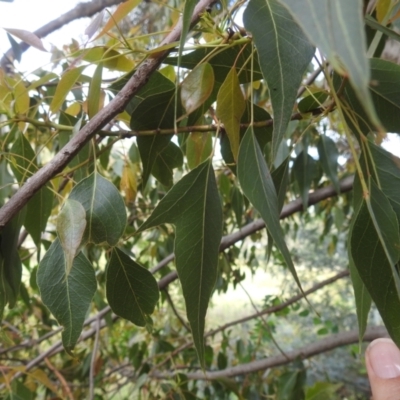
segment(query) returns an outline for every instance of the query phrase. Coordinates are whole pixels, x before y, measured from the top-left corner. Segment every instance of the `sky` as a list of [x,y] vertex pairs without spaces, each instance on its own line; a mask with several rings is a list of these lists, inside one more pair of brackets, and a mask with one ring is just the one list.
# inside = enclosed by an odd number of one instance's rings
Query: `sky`
[[[33,31],[75,7],[81,0],[71,0],[67,1],[55,0],[14,0],[12,3],[0,1],[0,28],[24,29],[29,31]],[[60,48],[64,44],[68,44],[72,37],[79,39],[83,37],[85,28],[90,24],[90,19],[84,18],[72,22],[61,29],[53,33],[44,39],[44,43],[50,43]],[[38,68],[47,64],[50,60],[50,54],[42,52],[33,48],[31,48],[22,55],[22,60],[19,69],[25,72],[31,72]],[[400,157],[400,139],[399,135],[389,134],[387,140],[383,143],[383,147],[387,150]],[[0,29],[0,54],[2,54],[10,48],[6,32],[2,29]]]
[[[72,9],[79,3],[84,1],[74,0],[65,1],[57,0],[15,0],[11,3],[0,1],[0,28],[24,29],[32,32],[52,20],[58,17],[62,14]],[[71,37],[80,38],[83,34],[85,29],[90,23],[90,19],[86,18],[74,21],[66,26],[45,38],[44,42],[52,43],[58,47],[70,42]],[[20,67],[23,71],[31,71],[49,62],[50,55],[35,49],[30,49],[22,55],[22,61]],[[2,29],[0,29],[0,54],[6,52],[10,47],[6,32]]]

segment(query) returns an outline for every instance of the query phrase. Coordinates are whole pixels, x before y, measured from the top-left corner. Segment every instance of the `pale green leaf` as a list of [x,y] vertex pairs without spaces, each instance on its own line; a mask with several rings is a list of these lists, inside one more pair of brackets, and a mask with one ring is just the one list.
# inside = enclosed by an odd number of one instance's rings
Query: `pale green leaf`
[[329,178],[334,186],[337,193],[340,194],[340,188],[338,176],[338,161],[339,153],[337,148],[333,140],[325,135],[321,135],[317,147],[320,161],[324,172]]
[[62,342],[67,352],[71,353],[78,340],[82,330],[84,321],[91,301],[96,290],[97,285],[93,266],[81,252],[76,256],[73,262],[73,266],[68,276],[66,273],[66,266],[64,252],[58,239],[56,239],[52,244],[42,260],[39,266],[37,274],[37,282],[40,292],[42,300],[45,305],[55,317],[58,323],[64,327],[62,334]]
[[298,90],[301,84],[303,75],[314,54],[314,49],[301,29],[293,19],[289,12],[282,6],[278,0],[251,0],[248,5],[244,14],[244,22],[246,29],[252,32],[259,56],[260,66],[269,89],[274,116],[274,127],[272,143],[272,162],[275,157],[280,143],[283,138],[290,121]]
[[144,326],[151,323],[150,314],[152,314],[159,297],[159,291],[157,282],[151,273],[146,269],[134,261],[120,249],[114,248],[107,266],[107,282],[106,284],[107,298],[109,304],[114,313],[130,321],[139,326]]
[[111,48],[104,46],[96,46],[83,51],[82,56],[84,60],[94,64],[98,63],[102,63],[105,68],[118,71],[127,72],[131,71],[135,66],[134,62],[130,59],[124,55]]
[[88,98],[87,97],[88,105],[88,114],[89,118],[93,118],[94,114],[95,116],[99,110],[100,105],[101,91],[102,76],[103,68],[103,64],[99,63],[94,73],[89,87]]
[[189,168],[192,169],[196,167],[201,163],[205,161],[211,155],[212,151],[212,137],[211,133],[196,132],[192,132],[187,138],[186,143],[186,156]]
[[185,109],[188,115],[202,105],[208,98],[213,91],[214,83],[214,75],[212,67],[209,63],[202,63],[194,68],[185,78],[181,85],[181,98],[182,104]]
[[108,243],[111,247],[117,244],[125,229],[127,219],[125,207],[123,199],[116,187],[111,183],[96,172],[76,185],[70,194],[69,199],[79,201],[86,211],[86,218],[87,224],[85,234],[85,239],[90,242],[97,244]]
[[224,125],[224,127],[229,139],[232,152],[236,161],[239,149],[240,137],[240,120],[245,110],[246,104],[241,90],[239,84],[237,73],[235,68],[232,68],[220,88],[217,97],[217,107],[216,111],[218,117]]
[[204,339],[205,317],[209,300],[217,278],[217,273],[219,246],[222,235],[222,214],[221,205],[213,169],[210,161],[206,161],[186,175],[174,186],[158,204],[148,220],[140,227],[138,232],[165,223],[175,224],[176,230],[175,249],[176,265],[179,278],[181,282],[186,305],[188,319],[190,324],[196,349],[202,366],[204,366]]
[[351,1],[345,0],[280,0],[281,3],[287,6],[293,17],[297,20],[312,43],[316,45],[326,57],[332,67],[338,72],[347,76],[355,91],[360,101],[375,127],[381,127],[368,88],[370,77],[370,70],[366,50],[366,38],[363,20],[363,0],[355,0]]
[[81,66],[79,67],[70,69],[65,72],[62,76],[57,86],[54,96],[50,105],[50,111],[53,113],[58,112],[62,105],[66,97],[77,81],[81,75],[82,71],[87,67],[85,66]]
[[284,239],[284,235],[279,220],[280,211],[278,207],[278,199],[275,187],[266,163],[253,131],[252,127],[249,127],[240,145],[238,160],[238,176],[242,190],[245,195],[261,215],[266,225],[268,231],[273,239],[276,246],[281,252],[288,267],[300,289],[301,285],[288,249]]
[[56,225],[58,237],[65,254],[66,273],[67,277],[72,269],[73,261],[79,250],[86,226],[86,212],[82,205],[77,201],[71,199],[67,199],[64,204],[57,218],[57,225]]

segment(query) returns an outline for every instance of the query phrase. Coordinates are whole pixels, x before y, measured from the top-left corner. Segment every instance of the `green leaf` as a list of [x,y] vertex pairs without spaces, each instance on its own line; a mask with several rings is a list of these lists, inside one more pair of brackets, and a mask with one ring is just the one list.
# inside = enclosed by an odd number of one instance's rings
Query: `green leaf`
[[[369,88],[375,108],[387,131],[395,133],[400,133],[400,120],[398,116],[400,112],[400,66],[388,61],[374,58],[370,60],[371,64],[371,80]],[[350,115],[351,119],[347,119],[349,125],[353,132],[358,132],[359,129],[364,135],[374,130],[373,122],[369,114],[363,108],[358,98],[350,86],[345,84],[343,88],[342,96],[348,105],[347,111]],[[343,82],[336,76],[334,80],[334,85],[337,90]]]
[[186,37],[189,31],[193,12],[195,8],[197,1],[198,0],[186,0],[185,3],[182,18],[182,28],[180,38],[178,58],[178,66],[180,66],[180,62],[182,57],[182,52],[184,48]]
[[172,186],[173,182],[173,169],[176,168],[181,167],[183,163],[183,154],[181,150],[177,145],[172,142],[169,142],[165,149],[160,153],[156,159],[152,169],[152,173],[155,178],[164,185],[168,187]]
[[76,185],[70,194],[69,199],[79,201],[86,211],[86,218],[87,224],[85,234],[85,239],[90,242],[97,244],[107,243],[111,246],[115,246],[124,232],[127,220],[126,212],[124,202],[119,192],[115,186],[96,172]]
[[222,214],[221,205],[213,169],[210,161],[206,161],[186,175],[176,184],[158,204],[148,220],[140,227],[138,232],[165,223],[173,223],[176,228],[175,251],[177,272],[181,283],[186,305],[188,319],[190,324],[196,349],[202,366],[204,366],[204,337],[205,317],[210,297],[216,281],[220,240],[222,236]]
[[400,41],[400,34],[393,30],[388,28],[387,27],[382,25],[378,22],[370,15],[366,15],[365,18],[366,25],[375,30],[377,30],[382,33],[388,37],[397,41]]
[[[145,97],[134,109],[131,116],[131,121],[130,125],[133,130],[148,130],[170,128],[174,128],[175,112],[175,88],[171,81],[164,77],[160,80],[169,81],[168,86],[172,84],[172,89]],[[149,136],[141,135],[137,138],[137,142],[143,165],[143,171],[142,175],[143,183],[143,187],[145,186],[152,170],[156,159],[162,151],[166,148],[173,135],[163,135],[151,135]],[[177,117],[181,116],[181,106],[177,111]]]
[[236,69],[232,68],[220,88],[217,97],[217,107],[216,111],[218,117],[224,125],[227,134],[229,139],[233,156],[236,161],[239,149],[240,137],[240,120],[245,110],[246,104],[241,90],[239,85],[239,81],[237,76]]
[[[155,164],[161,161],[157,161],[159,156],[168,146],[173,135],[153,135],[151,136],[141,136],[137,137],[137,143],[139,151],[143,166],[142,179],[142,188],[144,188],[153,169]],[[155,169],[156,173],[158,172],[159,166]]]
[[76,256],[73,262],[73,266],[69,274],[67,275],[64,252],[58,239],[56,239],[52,244],[42,260],[39,266],[37,274],[37,283],[40,290],[42,300],[45,305],[55,317],[58,323],[64,327],[62,334],[62,340],[65,350],[70,354],[77,342],[81,333],[86,315],[97,286],[94,269],[91,264],[81,252]]
[[395,213],[388,199],[372,180],[370,180],[370,198],[363,198],[354,222],[350,242],[351,254],[356,268],[360,276],[378,309],[391,337],[398,346],[400,345],[400,317],[398,312],[400,305],[400,282],[396,266],[400,256],[400,239],[398,221]]
[[[387,151],[371,142],[367,142],[366,144],[369,148],[369,152],[373,159],[368,161],[369,167],[368,172],[365,167],[365,171],[366,175],[370,171],[377,173],[373,175],[374,180],[380,187],[382,191],[388,198],[396,214],[399,221],[400,221],[400,191],[398,190],[400,183],[400,159]],[[365,166],[365,156],[363,152],[361,162]]]
[[316,173],[316,162],[306,151],[302,151],[296,158],[293,164],[292,172],[296,181],[297,181],[300,194],[303,204],[303,210],[307,210],[308,202],[309,192],[311,185],[313,179]]
[[86,226],[86,212],[82,205],[77,201],[71,199],[67,199],[64,204],[57,218],[57,225],[56,225],[58,237],[61,245],[64,251],[66,268],[66,276],[68,277],[72,267],[74,258],[75,258],[80,248],[83,236]]
[[144,326],[151,323],[150,313],[152,314],[159,298],[159,291],[157,282],[151,273],[146,269],[134,261],[120,249],[114,248],[111,253],[111,257],[107,265],[107,277],[106,285],[107,299],[110,306],[114,313],[130,321],[139,326]]
[[[254,59],[254,70],[252,71],[250,59],[252,55],[252,48],[247,44],[241,45],[231,46],[215,53],[215,48],[211,47],[200,48],[182,56],[180,66],[189,69],[193,69],[206,58],[208,63],[213,67],[215,82],[222,84],[233,66],[235,67],[241,84],[259,80],[263,78],[262,76],[257,58]],[[178,65],[178,57],[170,57],[163,61],[164,63],[172,65]]]
[[187,137],[186,144],[186,156],[189,168],[192,169],[196,167],[201,163],[205,161],[211,155],[212,151],[212,133],[193,132]]
[[337,398],[337,392],[342,386],[342,384],[335,384],[327,382],[317,382],[312,386],[306,388],[305,395],[305,400],[333,400]]
[[278,202],[278,210],[280,213],[283,207],[287,192],[287,188],[289,183],[289,163],[290,159],[288,156],[279,166],[279,167],[274,170],[271,175],[276,190]]
[[254,134],[252,127],[249,127],[240,145],[238,160],[238,177],[244,194],[258,211],[265,222],[268,231],[273,239],[276,246],[281,252],[288,267],[300,289],[302,290],[290,253],[285,242],[283,232],[280,225],[279,218],[280,212],[278,206],[278,200],[274,184],[266,163]]
[[74,85],[81,75],[86,66],[80,66],[82,67],[73,68],[66,71],[62,76],[57,86],[54,96],[50,105],[50,112],[54,113],[58,112],[62,105],[66,97],[71,90]]
[[101,62],[96,68],[91,81],[89,88],[88,96],[87,100],[88,104],[88,113],[89,119],[93,118],[94,114],[95,116],[99,110],[100,105],[101,91],[102,75],[103,69],[103,65]]
[[182,104],[185,109],[188,115],[202,105],[209,97],[213,91],[214,83],[214,75],[212,67],[209,63],[202,63],[194,68],[185,78],[181,85],[181,98]]
[[289,12],[276,0],[251,0],[246,9],[243,16],[246,29],[252,32],[259,56],[260,63],[263,75],[268,84],[274,116],[274,128],[272,142],[272,162],[275,157],[280,143],[284,136],[289,123],[299,88],[305,71],[311,61],[315,51],[301,29],[293,19]]
[[334,141],[330,138],[325,135],[321,135],[317,147],[321,164],[324,172],[329,178],[334,186],[337,193],[340,194],[340,188],[338,176],[337,172],[338,168],[338,161],[339,153]]
[[305,97],[298,103],[298,108],[299,112],[303,113],[307,113],[312,111],[318,108],[319,107],[325,102],[328,97],[328,93],[325,91],[319,91]]
[[[348,240],[347,248],[349,259],[349,270],[354,292],[355,299],[359,333],[359,344],[361,345],[367,326],[369,313],[371,308],[372,299],[354,263],[351,251],[351,241]],[[353,206],[356,216],[362,204],[363,196],[361,185],[358,174],[356,174],[353,186],[353,191],[354,195],[353,200]],[[351,238],[353,234],[353,228],[356,218],[353,218],[350,225],[348,237]]]
[[0,315],[4,307],[8,303],[10,308],[14,307],[18,297],[22,274],[22,266],[18,251],[18,241],[21,227],[23,223],[26,213],[26,208],[24,208],[2,229],[0,240],[0,259],[1,263],[0,268],[0,277],[1,281],[0,290]]
[[22,132],[18,132],[17,137],[10,150],[11,160],[10,166],[13,173],[21,186],[31,175],[33,175],[37,170],[36,155],[31,146],[29,142],[26,138]]
[[27,205],[27,210],[26,217],[24,223],[25,228],[31,236],[36,246],[39,248],[41,238],[41,234],[45,231],[48,219],[50,217],[53,206],[53,200],[54,196],[52,191],[49,185],[47,184],[40,189],[29,201]]
[[339,73],[347,76],[360,101],[375,127],[381,127],[368,88],[370,77],[370,70],[366,52],[366,39],[362,14],[363,4],[361,0],[350,1],[346,0],[316,0],[312,1],[306,0],[279,0],[288,8],[292,15],[299,23],[308,37],[321,51],[327,58],[331,66]]
[[22,51],[20,44],[8,33],[7,32],[7,37],[11,45],[13,53],[15,60],[17,60],[19,62],[21,61]]

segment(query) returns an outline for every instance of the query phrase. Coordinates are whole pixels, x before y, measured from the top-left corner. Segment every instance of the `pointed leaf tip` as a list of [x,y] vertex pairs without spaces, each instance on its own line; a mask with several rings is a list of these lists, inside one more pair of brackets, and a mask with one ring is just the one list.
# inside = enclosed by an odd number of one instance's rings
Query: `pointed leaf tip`
[[114,313],[130,321],[139,326],[144,326],[148,324],[157,302],[159,298],[159,291],[157,282],[151,273],[132,259],[120,249],[114,248],[107,266],[107,276],[106,291],[109,304]]
[[[88,308],[96,290],[97,284],[93,267],[84,255],[80,252],[73,261],[73,266],[68,276],[66,273],[66,266],[64,252],[60,242],[57,238],[52,244],[40,263],[37,274],[37,282],[43,303],[55,317],[57,321],[64,329],[62,333],[62,341],[65,349],[70,353],[75,346],[81,333]],[[79,292],[79,296],[75,295]]]
[[207,160],[182,178],[166,195],[158,204],[148,220],[139,228],[139,232],[164,223],[173,223],[176,228],[175,251],[177,272],[181,283],[186,306],[188,319],[191,327],[194,341],[201,365],[205,366],[204,355],[204,340],[205,318],[209,300],[217,278],[217,272],[219,248],[222,235],[222,210],[214,172],[211,161]]

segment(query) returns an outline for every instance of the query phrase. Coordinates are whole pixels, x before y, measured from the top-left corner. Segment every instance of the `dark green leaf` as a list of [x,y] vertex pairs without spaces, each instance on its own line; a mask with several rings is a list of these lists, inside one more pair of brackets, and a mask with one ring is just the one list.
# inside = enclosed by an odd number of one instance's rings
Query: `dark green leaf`
[[107,279],[106,283],[107,299],[112,310],[116,314],[130,321],[139,326],[144,326],[151,323],[150,315],[154,310],[156,304],[159,298],[159,292],[157,282],[151,273],[133,260],[121,250],[114,248],[107,266]]
[[321,92],[316,92],[309,95],[303,98],[298,104],[298,108],[299,112],[304,113],[306,113],[316,109],[322,105],[326,100],[328,97],[328,93],[324,91],[319,91]]
[[113,184],[108,181],[96,172],[95,172],[75,186],[68,199],[79,201],[86,211],[86,216],[87,224],[85,234],[85,239],[96,244],[107,243],[111,246],[115,246],[125,230],[127,218],[124,202],[119,192]]
[[299,189],[300,195],[302,199],[303,205],[303,210],[307,210],[309,192],[311,185],[311,183],[316,173],[316,163],[314,159],[306,152],[302,151],[297,157],[293,164],[293,168],[292,169],[295,180],[296,179]]
[[155,178],[160,182],[167,187],[172,186],[173,182],[173,169],[176,168],[181,167],[183,163],[183,154],[181,150],[177,145],[172,142],[169,142],[166,148],[160,153],[156,159],[152,169],[152,173]]
[[[388,132],[400,133],[400,120],[398,116],[400,112],[400,66],[389,61],[378,59],[371,59],[371,79],[369,88],[375,108],[380,118]],[[365,134],[375,130],[373,123],[368,113],[365,112],[361,104],[350,85],[345,84],[342,95],[348,106],[347,113],[351,116],[347,120],[350,127],[354,132],[360,131]],[[334,80],[335,87],[338,89],[342,83],[340,78],[337,75]],[[351,122],[355,119],[356,123]]]
[[337,148],[333,140],[325,135],[321,135],[317,147],[321,164],[324,172],[329,178],[334,186],[337,193],[340,194],[340,188],[338,176],[337,172],[338,168],[338,161],[339,153]]
[[37,283],[40,290],[42,301],[54,316],[60,325],[64,327],[62,334],[63,345],[67,352],[71,353],[81,333],[86,314],[97,287],[94,269],[91,264],[81,252],[74,259],[72,268],[69,274],[67,275],[64,252],[58,239],[56,239],[49,248],[41,262],[37,274]]
[[[206,58],[213,68],[215,80],[217,83],[222,84],[233,66],[235,66],[238,74],[239,82],[242,84],[262,79],[262,75],[260,69],[257,58],[254,61],[254,71],[251,70],[251,62],[249,62],[252,55],[252,48],[247,44],[229,47],[223,51],[215,52],[213,47],[199,48],[192,52],[182,56],[180,66],[189,69],[193,69]],[[167,64],[178,65],[178,57],[170,57],[163,61]],[[210,59],[209,54],[213,52],[215,53]]]
[[303,75],[313,56],[315,51],[301,29],[293,19],[289,12],[276,0],[250,0],[243,17],[246,29],[252,32],[259,56],[260,63],[263,75],[268,84],[274,115],[274,123],[272,143],[272,160],[275,158],[279,145],[283,138],[290,120],[297,94]]
[[388,37],[397,41],[400,41],[400,34],[393,30],[385,26],[384,26],[377,21],[370,15],[367,14],[365,17],[365,21],[367,25],[375,30],[379,31]]
[[[21,47],[17,41],[8,33],[7,32],[7,37],[11,45],[13,53],[15,60],[17,60],[19,62],[21,61],[21,57],[22,53]],[[1,1],[5,1],[7,0],[3,0]],[[14,0],[10,0],[12,1]]]
[[276,190],[278,202],[278,209],[279,213],[282,210],[286,196],[288,184],[289,184],[289,156],[279,166],[279,167],[272,172],[272,179]]
[[14,307],[19,293],[19,289],[22,275],[22,266],[18,251],[18,242],[20,230],[26,214],[26,208],[24,208],[2,229],[0,240],[0,278],[1,282],[0,287],[0,312],[1,316],[5,305],[8,303],[10,308]]
[[37,171],[36,155],[31,146],[29,142],[21,132],[19,132],[15,141],[13,145],[10,150],[11,159],[12,161],[10,165],[13,173],[16,178],[21,185],[34,173]]
[[175,185],[159,203],[149,218],[140,228],[138,232],[165,223],[173,223],[176,228],[175,251],[177,271],[181,282],[186,305],[188,319],[191,327],[195,345],[202,366],[204,366],[204,336],[205,317],[209,300],[217,278],[217,273],[219,246],[222,235],[222,214],[221,205],[213,169],[210,161],[206,161],[186,175]]
[[40,247],[41,234],[45,231],[48,219],[50,217],[53,206],[53,200],[54,196],[52,191],[49,185],[45,185],[30,199],[27,205],[27,210],[26,217],[24,223],[25,228],[31,236],[37,247]]
[[[367,325],[369,312],[371,308],[372,299],[366,287],[359,274],[354,262],[351,251],[351,241],[348,239],[347,248],[349,259],[349,267],[355,298],[359,332],[359,343],[361,344]],[[354,195],[353,200],[353,205],[356,216],[362,204],[363,196],[361,185],[358,175],[356,174],[354,181],[353,190]],[[356,218],[353,218],[349,229],[348,237],[351,238],[353,234],[353,228]]]
[[395,266],[400,256],[400,239],[398,221],[395,213],[388,199],[372,180],[370,180],[370,198],[363,198],[353,225],[350,239],[350,248],[355,267],[379,311],[390,335],[397,345],[400,346],[400,319],[398,311],[400,304],[400,280]]
[[266,225],[268,231],[272,237],[275,244],[282,254],[287,265],[299,287],[301,287],[290,253],[285,242],[283,233],[279,221],[280,212],[278,206],[278,200],[274,184],[266,163],[254,134],[252,127],[249,127],[240,145],[238,161],[238,177],[243,191],[246,196],[261,215]]

